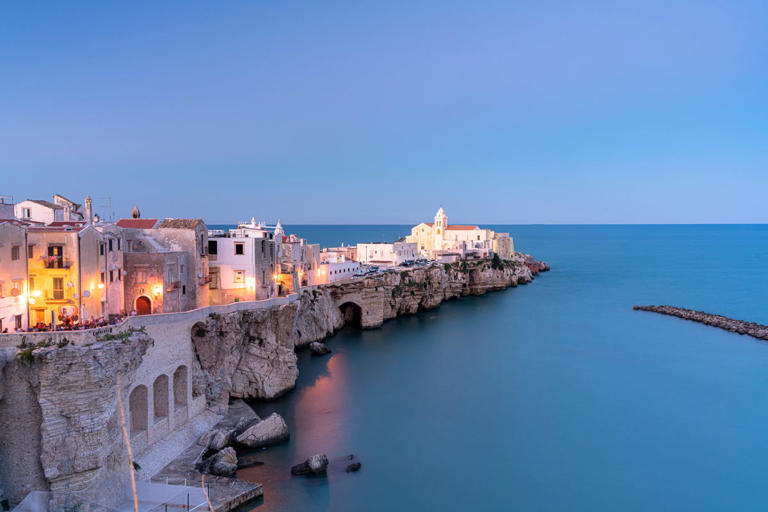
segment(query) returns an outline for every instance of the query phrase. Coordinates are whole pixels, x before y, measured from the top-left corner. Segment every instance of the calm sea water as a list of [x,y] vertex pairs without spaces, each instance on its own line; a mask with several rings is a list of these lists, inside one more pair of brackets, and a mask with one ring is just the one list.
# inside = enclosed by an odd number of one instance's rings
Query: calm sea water
[[[334,352],[325,359],[299,355],[300,375],[296,390],[275,401],[254,406],[262,416],[277,410],[291,427],[291,442],[258,453],[264,465],[240,471],[239,476],[264,483],[265,498],[258,511],[323,510],[534,510],[538,511],[765,510],[768,498],[768,343],[669,317],[631,310],[635,303],[668,303],[768,323],[768,226],[502,226],[513,234],[517,249],[547,260],[553,269],[528,286],[445,303],[439,309],[387,322],[381,329],[368,331],[344,330],[327,342]],[[390,240],[408,231],[400,226],[294,226],[291,230],[326,246],[363,240]],[[359,473],[347,474],[336,468],[325,478],[291,478],[289,467],[318,451],[335,458],[354,452],[364,464]]]

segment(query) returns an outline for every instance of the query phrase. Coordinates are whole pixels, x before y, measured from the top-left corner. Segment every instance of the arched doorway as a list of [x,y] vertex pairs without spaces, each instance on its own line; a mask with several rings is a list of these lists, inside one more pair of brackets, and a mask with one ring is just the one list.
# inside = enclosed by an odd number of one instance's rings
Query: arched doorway
[[135,308],[138,315],[144,315],[151,314],[151,300],[145,296],[141,296],[136,299],[136,306]]
[[143,385],[138,385],[131,393],[129,397],[129,404],[130,424],[131,436],[146,431],[148,426],[148,398],[147,387]]
[[362,327],[362,310],[360,306],[353,302],[346,302],[340,305],[340,309],[345,326],[349,325],[355,327]]

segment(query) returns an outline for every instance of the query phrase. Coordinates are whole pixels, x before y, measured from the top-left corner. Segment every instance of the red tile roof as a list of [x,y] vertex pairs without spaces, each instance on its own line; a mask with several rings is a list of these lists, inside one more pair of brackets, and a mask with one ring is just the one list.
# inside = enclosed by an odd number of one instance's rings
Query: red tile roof
[[449,230],[471,230],[478,229],[478,225],[448,225],[446,229]]
[[158,221],[157,219],[121,219],[117,222],[117,226],[122,228],[137,229],[150,229],[154,228]]

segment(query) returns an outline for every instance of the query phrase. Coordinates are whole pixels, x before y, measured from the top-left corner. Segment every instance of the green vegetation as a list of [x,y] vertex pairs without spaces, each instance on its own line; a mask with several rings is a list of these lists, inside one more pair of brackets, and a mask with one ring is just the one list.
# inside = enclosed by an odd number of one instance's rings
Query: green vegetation
[[504,265],[501,259],[498,255],[498,254],[494,253],[491,262],[491,267],[496,270],[504,269]]
[[451,270],[451,265],[448,263],[444,263],[443,266],[444,270],[447,272]]
[[106,341],[119,340],[126,343],[133,334],[138,333],[146,334],[146,330],[145,326],[141,326],[140,328],[136,329],[132,327],[124,331],[120,332],[116,334],[111,333],[107,333],[102,336],[97,338],[97,341]]

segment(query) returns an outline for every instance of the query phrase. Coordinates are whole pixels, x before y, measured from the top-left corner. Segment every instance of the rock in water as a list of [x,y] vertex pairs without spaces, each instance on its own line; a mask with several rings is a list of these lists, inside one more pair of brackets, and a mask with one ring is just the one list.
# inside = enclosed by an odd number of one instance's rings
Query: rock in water
[[289,433],[287,425],[283,418],[278,413],[274,413],[262,421],[256,422],[243,431],[236,439],[238,443],[251,448],[257,448],[278,443],[289,440]]
[[317,342],[312,342],[309,346],[311,354],[314,356],[318,356],[325,355],[331,352],[331,349],[323,343]]
[[347,466],[345,470],[347,472],[354,472],[358,471],[361,467],[361,463],[359,462],[355,462],[348,465]]
[[215,475],[226,476],[234,475],[238,467],[238,462],[235,450],[231,447],[227,447],[217,453],[211,458],[213,459],[210,465],[210,472]]
[[328,457],[324,454],[314,454],[305,461],[299,464],[295,465],[291,468],[291,474],[297,476],[318,475],[322,475],[326,474],[328,463]]

